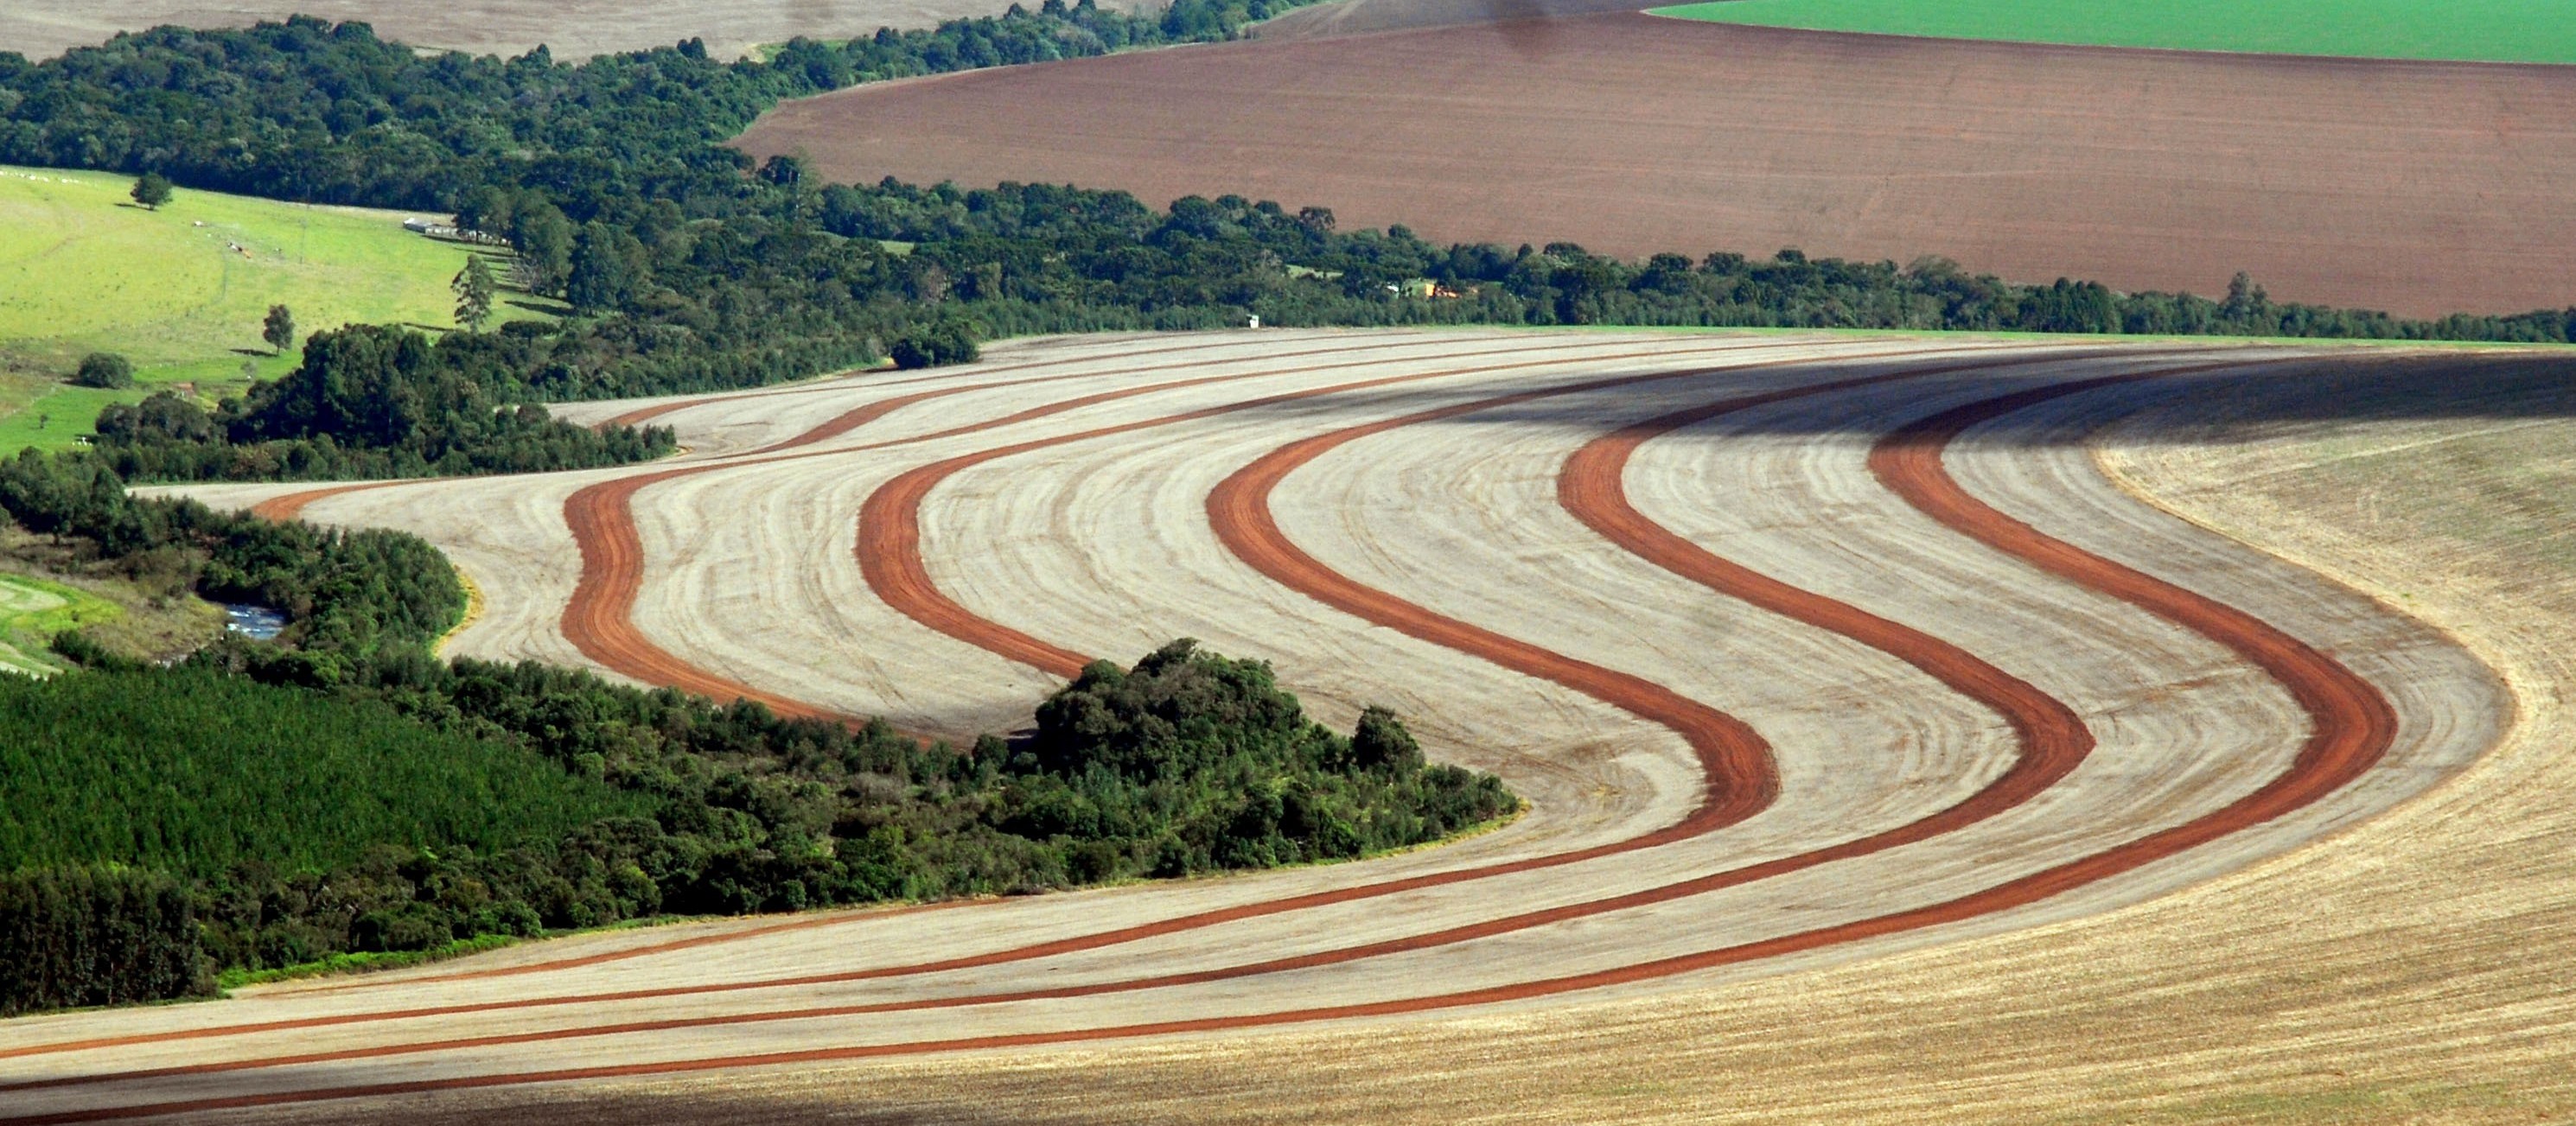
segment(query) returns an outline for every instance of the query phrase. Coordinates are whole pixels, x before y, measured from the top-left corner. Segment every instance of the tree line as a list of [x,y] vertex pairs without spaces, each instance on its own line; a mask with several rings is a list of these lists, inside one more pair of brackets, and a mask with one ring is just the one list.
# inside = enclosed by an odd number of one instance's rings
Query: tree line
[[532,333],[452,333],[436,340],[405,327],[360,325],[311,335],[296,370],[209,411],[169,391],[102,410],[93,445],[106,465],[122,477],[141,480],[292,479],[391,477],[545,471],[624,464],[659,457],[676,447],[669,428],[581,427],[550,418],[526,380],[552,360],[554,337]]

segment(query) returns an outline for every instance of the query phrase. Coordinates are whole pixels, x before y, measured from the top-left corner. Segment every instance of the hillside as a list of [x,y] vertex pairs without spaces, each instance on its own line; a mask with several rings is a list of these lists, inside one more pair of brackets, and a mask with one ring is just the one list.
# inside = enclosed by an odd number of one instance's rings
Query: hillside
[[[271,357],[259,333],[269,305],[288,304],[301,335],[342,324],[398,322],[441,327],[452,325],[454,300],[447,285],[470,253],[463,245],[435,241],[402,229],[404,213],[310,206],[183,189],[158,212],[137,207],[128,200],[131,178],[112,174],[0,167],[0,454],[28,445],[55,449],[72,444],[109,402],[137,400],[154,388],[188,382],[207,400],[239,391],[249,376],[272,378],[294,367],[296,352]],[[117,351],[134,361],[139,388],[123,393],[69,387],[60,381],[91,350]],[[535,315],[504,302],[502,316]]]

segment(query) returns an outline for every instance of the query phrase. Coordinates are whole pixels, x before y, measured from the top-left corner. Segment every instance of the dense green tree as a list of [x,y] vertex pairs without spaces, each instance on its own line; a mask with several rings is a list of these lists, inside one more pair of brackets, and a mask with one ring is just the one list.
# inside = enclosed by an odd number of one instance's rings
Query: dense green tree
[[452,279],[451,288],[457,298],[456,317],[458,324],[471,332],[478,332],[491,317],[497,287],[482,255],[470,255],[466,266]]
[[636,261],[641,257],[641,245],[630,235],[597,221],[584,225],[572,254],[564,295],[576,309],[591,312],[617,311],[633,301],[640,283]]
[[145,172],[137,179],[130,192],[131,198],[137,203],[149,209],[156,210],[172,198],[173,186],[168,178],[157,172]]
[[262,338],[271,348],[273,353],[280,355],[294,343],[295,325],[291,311],[286,305],[279,304],[270,306],[263,323]]
[[560,294],[568,276],[576,239],[575,229],[560,210],[538,198],[513,211],[509,230],[519,252],[512,267],[519,286],[532,294],[551,295]]

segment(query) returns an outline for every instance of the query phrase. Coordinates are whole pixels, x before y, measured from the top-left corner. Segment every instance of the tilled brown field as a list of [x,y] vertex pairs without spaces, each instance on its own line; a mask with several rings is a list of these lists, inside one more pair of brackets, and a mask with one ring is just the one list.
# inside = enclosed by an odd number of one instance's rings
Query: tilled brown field
[[842,38],[870,33],[880,26],[927,27],[949,18],[1000,14],[1009,0],[722,0],[685,4],[640,0],[466,0],[454,3],[404,3],[393,0],[13,0],[0,7],[0,48],[43,60],[73,47],[95,45],[118,33],[172,23],[201,28],[240,27],[300,14],[370,23],[381,36],[420,46],[516,55],[543,43],[557,59],[664,46],[692,36],[703,38],[718,57],[735,57],[757,45],[782,42],[793,37]]
[[[566,409],[586,421],[655,413],[693,450],[668,463],[595,472],[347,486],[204,486],[208,499],[424,532],[450,550],[488,596],[458,651],[579,661],[634,679],[755,687],[786,705],[955,729],[1010,722],[1087,655],[1126,655],[1180,633],[1263,658],[1332,719],[1380,700],[1413,717],[1435,754],[1499,771],[1534,804],[1516,824],[1465,842],[1368,862],[957,905],[605,934],[369,978],[262,988],[233,1003],[45,1016],[0,1024],[0,1123],[51,1123],[231,1110],[340,1116],[666,1080],[763,1085],[830,1068],[1021,1049],[1151,1054],[1243,1031],[1572,1020],[1559,1007],[1751,988],[1801,971],[1891,961],[2157,901],[2396,809],[2476,761],[2510,720],[2511,697],[2465,650],[2386,606],[2136,502],[2093,467],[2082,437],[2146,404],[2375,370],[2455,375],[2494,363],[2370,350],[1916,338],[1481,332],[1239,332],[1009,344],[962,371],[871,374],[759,392]],[[691,1101],[654,1101],[665,1116],[733,1118]],[[1560,1114],[1567,1104],[1520,1093],[1515,1113]]]
[[1149,202],[1225,193],[1333,208],[1346,225],[1405,223],[1432,241],[1574,242],[1608,253],[1805,250],[1810,254],[1905,261],[1931,253],[2022,281],[2091,276],[2123,289],[2218,290],[2245,269],[2280,299],[2382,308],[2409,315],[2515,311],[2576,304],[2576,195],[2576,68],[2298,59],[1905,39],[1699,24],[1627,13],[1179,49],[859,88],[779,107],[740,139],[751,153],[805,152],[836,180],[1063,181],[1131,190]]

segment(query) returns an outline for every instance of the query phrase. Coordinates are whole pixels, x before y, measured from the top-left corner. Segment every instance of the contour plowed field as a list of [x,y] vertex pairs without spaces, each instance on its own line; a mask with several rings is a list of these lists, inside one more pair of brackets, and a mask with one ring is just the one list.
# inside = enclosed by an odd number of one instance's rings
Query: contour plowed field
[[[776,108],[739,139],[753,155],[803,152],[836,181],[1066,182],[1132,191],[1150,203],[1225,193],[1333,209],[1345,224],[1407,224],[1431,241],[1572,242],[1609,254],[1803,251],[1875,261],[1938,254],[2022,282],[2086,276],[2120,288],[2222,293],[2234,271],[2250,271],[2278,299],[2377,308],[2415,316],[2563,307],[2576,302],[2576,267],[2557,249],[2576,241],[2576,201],[2560,188],[2576,171],[2576,68],[2287,58],[1910,39],[1705,24],[1625,13],[1185,48],[853,88]],[[1371,20],[1366,5],[1294,14],[1282,21]],[[1444,19],[1438,5],[1391,14]]]
[[0,1122],[77,1121],[1005,1048],[1042,1048],[1504,1009],[1709,985],[2100,912],[2271,857],[2432,787],[2495,740],[2510,701],[2479,663],[2432,631],[2352,592],[2133,502],[2094,473],[2076,441],[2092,421],[2208,380],[2290,379],[2326,366],[2416,362],[2354,351],[1675,335],[1273,332],[1013,344],[976,369],[856,378],[695,400],[568,409],[593,420],[653,411],[696,451],[673,463],[617,471],[349,488],[203,488],[210,499],[427,533],[470,569],[487,602],[454,651],[577,661],[633,677],[955,732],[1023,723],[1035,700],[1092,654],[1126,659],[1178,634],[1275,662],[1284,681],[1337,723],[1368,701],[1395,705],[1440,757],[1498,771],[1535,805],[1511,827],[1458,844],[1365,863],[1000,901],[595,936],[381,977],[266,989],[229,1003],[69,1015],[0,1024]]

